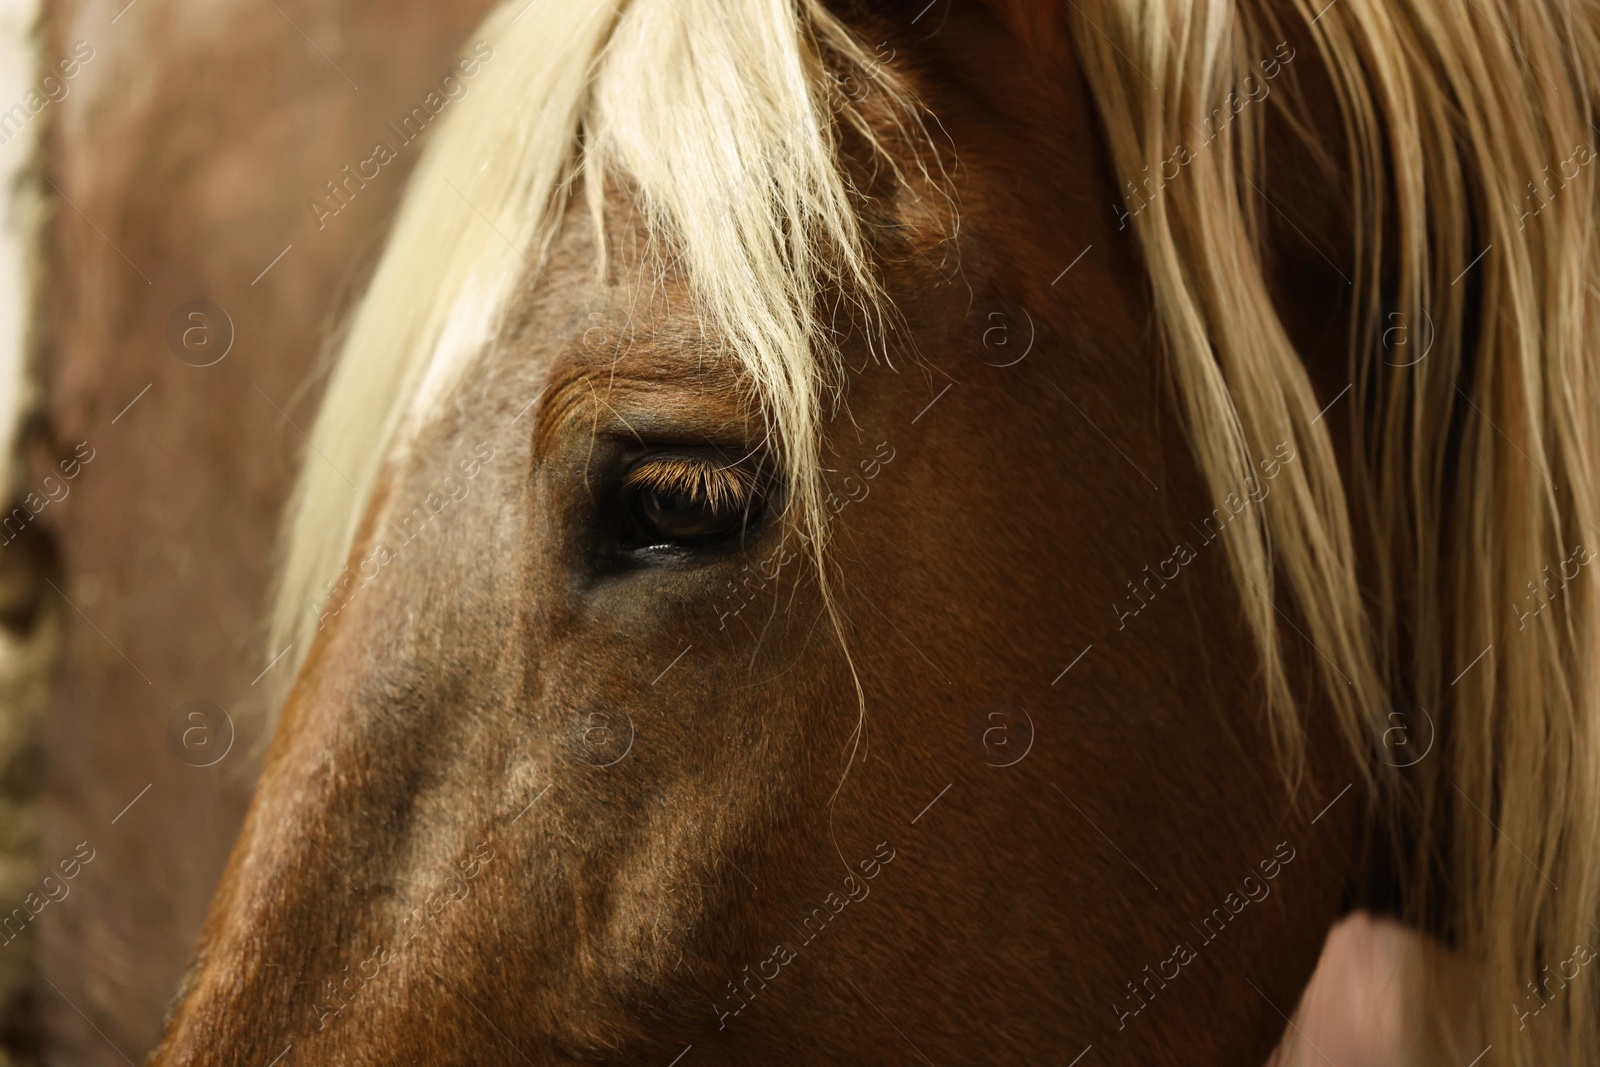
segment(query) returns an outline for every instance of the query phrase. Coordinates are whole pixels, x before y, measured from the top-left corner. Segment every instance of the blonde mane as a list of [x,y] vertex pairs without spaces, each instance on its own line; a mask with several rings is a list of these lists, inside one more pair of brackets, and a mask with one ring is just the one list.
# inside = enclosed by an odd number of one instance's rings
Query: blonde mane
[[[1549,0],[1299,0],[1274,12],[1315,44],[1336,94],[1342,125],[1321,149],[1350,160],[1354,234],[1350,485],[1341,475],[1329,426],[1273,303],[1261,214],[1263,107],[1244,107],[1134,219],[1197,458],[1218,498],[1280,440],[1294,441],[1304,460],[1284,470],[1287,487],[1230,541],[1231,561],[1262,657],[1277,731],[1292,762],[1302,734],[1279,647],[1303,638],[1282,628],[1273,602],[1275,576],[1317,655],[1326,693],[1382,804],[1405,820],[1417,852],[1401,861],[1413,920],[1453,939],[1474,990],[1468,1033],[1424,1035],[1423,1062],[1467,1062],[1492,1044],[1495,1063],[1600,1063],[1600,967],[1545,986],[1553,1008],[1525,1026],[1516,1007],[1577,948],[1600,945],[1600,580],[1575,561],[1600,541],[1600,421],[1595,304],[1600,267],[1593,154],[1600,57],[1595,6]],[[1146,4],[1086,1],[1076,37],[1122,180],[1134,181],[1204,124],[1282,37],[1271,13],[1222,0]],[[1441,728],[1440,753],[1398,774],[1371,757],[1389,711],[1412,704]],[[1416,345],[1405,361],[1380,358],[1380,336],[1398,321]],[[1413,1018],[1417,1029],[1443,1006],[1441,990],[1421,989]],[[1549,568],[1560,570],[1559,603],[1550,602]]]
[[[1308,640],[1339,724],[1379,808],[1396,812],[1418,844],[1404,871],[1414,920],[1449,937],[1474,969],[1474,1047],[1434,1048],[1426,1062],[1467,1062],[1488,1043],[1502,1064],[1594,1063],[1600,1044],[1600,968],[1584,968],[1537,1026],[1519,1028],[1511,1005],[1578,945],[1600,943],[1600,581],[1588,573],[1564,585],[1558,608],[1520,615],[1529,582],[1600,538],[1600,378],[1592,367],[1600,254],[1594,174],[1585,170],[1553,191],[1545,176],[1594,139],[1600,56],[1594,9],[1547,0],[1300,0],[1277,9],[1318,51],[1337,95],[1342,125],[1322,150],[1348,159],[1353,187],[1352,453],[1342,465],[1321,404],[1275,303],[1262,211],[1265,106],[1241,108],[1133,218],[1194,454],[1217,500],[1251,481],[1257,460],[1289,441],[1301,457],[1280,472],[1272,501],[1229,528],[1228,555],[1260,656],[1273,733],[1291,779],[1302,761],[1304,695],[1291,692],[1284,648]],[[818,0],[515,0],[485,24],[496,55],[479,88],[442,122],[415,176],[378,272],[348,331],[295,496],[271,641],[302,656],[384,466],[404,447],[415,418],[493,338],[514,291],[535,279],[578,173],[597,214],[604,174],[626,175],[652,230],[680,256],[708,330],[749,373],[793,481],[800,519],[820,532],[820,433],[836,357],[812,312],[820,293],[837,286],[875,308],[881,299],[838,157],[833,113],[871,135],[825,70],[823,53],[865,68],[869,58]],[[1205,122],[1280,38],[1271,15],[1228,0],[1083,0],[1070,18],[1120,182],[1137,182]],[[1398,702],[1421,706],[1442,726],[1438,753],[1401,774],[1374,759],[1375,735]],[[1386,367],[1373,351],[1387,313],[1400,315],[1429,353],[1410,367]],[[887,70],[876,84],[902,95]]]

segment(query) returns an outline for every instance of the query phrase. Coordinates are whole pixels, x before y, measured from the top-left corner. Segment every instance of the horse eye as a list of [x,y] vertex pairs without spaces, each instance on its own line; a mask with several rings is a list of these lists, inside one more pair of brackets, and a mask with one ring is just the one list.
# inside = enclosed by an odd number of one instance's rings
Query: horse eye
[[720,507],[698,494],[687,494],[673,490],[650,489],[640,493],[636,506],[636,516],[651,541],[698,543],[718,538],[732,532],[742,522],[743,512],[726,505]]
[[758,517],[763,502],[754,472],[744,467],[701,457],[663,456],[648,459],[631,470],[625,483],[633,492],[624,543],[631,548],[672,546],[695,547],[711,544],[739,533]]

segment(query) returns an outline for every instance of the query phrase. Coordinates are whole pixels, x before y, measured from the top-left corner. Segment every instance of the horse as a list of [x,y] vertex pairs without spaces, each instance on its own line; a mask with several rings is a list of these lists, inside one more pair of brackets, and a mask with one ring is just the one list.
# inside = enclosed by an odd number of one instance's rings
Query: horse
[[[1599,519],[1586,336],[1596,256],[1588,138],[1600,49],[1588,11],[1554,3],[1336,0],[1330,3],[824,5],[820,0],[515,0],[487,16],[473,91],[443,107],[367,291],[350,317],[293,495],[269,644],[290,678],[249,811],[151,1063],[840,1061],[1263,1062],[1292,1016],[1332,921],[1356,906],[1392,914],[1453,948],[1459,969],[1406,990],[1427,1062],[1595,1063],[1596,767],[1592,534]],[[1463,987],[1465,1019],[1435,1026],[1439,989]]]

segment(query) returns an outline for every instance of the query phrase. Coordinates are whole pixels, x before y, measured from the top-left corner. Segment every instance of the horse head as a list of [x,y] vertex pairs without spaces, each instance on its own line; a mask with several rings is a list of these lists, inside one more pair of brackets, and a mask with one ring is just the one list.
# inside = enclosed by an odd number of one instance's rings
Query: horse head
[[[1385,208],[1370,196],[1370,76],[1327,59],[1381,47],[1369,6],[1236,12],[1227,4],[1135,14],[1114,5],[886,5],[871,12],[773,0],[517,1],[484,28],[495,59],[435,132],[327,389],[290,522],[275,632],[296,665],[251,809],[154,1062],[700,1063],[985,1060],[1156,1062],[1263,1062],[1292,1012],[1332,921],[1361,896],[1370,856],[1449,822],[1385,823],[1408,796],[1447,797],[1442,745],[1412,795],[1385,765],[1399,636],[1434,657],[1405,690],[1427,707],[1473,651],[1433,613],[1414,631],[1391,561],[1435,527],[1361,499],[1400,500],[1381,463],[1343,473],[1341,445],[1371,441],[1399,386],[1374,382],[1364,323],[1382,287],[1418,322],[1428,290],[1443,349],[1464,347],[1460,297],[1418,279],[1467,265],[1454,245],[1427,260],[1425,226],[1387,267],[1361,220],[1428,217],[1409,163],[1385,163],[1408,198]],[[1499,448],[1449,406],[1413,449]],[[1393,375],[1457,375],[1439,353],[1387,363]],[[1452,697],[1489,706],[1495,676],[1484,670]]]

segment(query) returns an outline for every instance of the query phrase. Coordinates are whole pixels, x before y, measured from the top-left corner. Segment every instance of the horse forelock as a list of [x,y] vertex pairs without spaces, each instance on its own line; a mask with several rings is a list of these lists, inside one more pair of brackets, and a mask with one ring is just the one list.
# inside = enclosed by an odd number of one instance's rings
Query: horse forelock
[[[834,372],[833,334],[814,315],[823,292],[845,292],[879,348],[891,313],[881,295],[857,213],[857,194],[838,157],[841,129],[898,176],[908,160],[884,142],[926,138],[904,87],[819,3],[654,0],[566,5],[538,1],[503,5],[483,25],[489,52],[475,93],[456,104],[418,167],[386,252],[339,353],[311,445],[322,461],[306,464],[296,487],[274,608],[271,643],[297,661],[306,652],[319,606],[349,550],[381,469],[401,456],[499,331],[516,292],[539,282],[553,235],[580,177],[598,233],[597,270],[605,272],[604,207],[607,180],[626,183],[660,261],[684,271],[711,347],[743,367],[792,480],[797,522],[823,531],[816,437]],[[841,69],[871,80],[877,122],[870,122],[842,87]],[[909,165],[922,166],[914,144]]]

